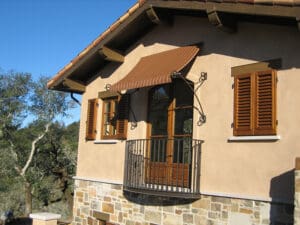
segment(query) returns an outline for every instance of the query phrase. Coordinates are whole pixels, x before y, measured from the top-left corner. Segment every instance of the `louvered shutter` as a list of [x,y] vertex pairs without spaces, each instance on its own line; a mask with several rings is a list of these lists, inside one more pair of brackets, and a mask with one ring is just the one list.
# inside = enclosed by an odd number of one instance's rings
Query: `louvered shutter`
[[130,105],[129,99],[130,101],[129,95],[122,95],[120,98],[118,105],[117,120],[117,132],[118,138],[122,139],[126,139],[127,137],[127,129],[129,113],[129,103]]
[[243,74],[245,75],[241,75],[235,76],[234,97],[234,135],[238,136],[241,135],[252,135],[253,131],[252,127],[253,127],[252,123],[253,119],[252,110],[252,98],[251,96],[252,92],[251,92],[253,84],[252,83],[251,74]]
[[97,131],[96,130],[97,115],[98,105],[98,99],[91,99],[89,100],[88,101],[88,110],[87,114],[86,131],[86,139],[89,140],[95,140]]
[[271,71],[257,72],[255,75],[255,84],[256,88],[255,93],[255,116],[254,135],[267,135],[276,134],[276,79],[276,75],[275,71]]

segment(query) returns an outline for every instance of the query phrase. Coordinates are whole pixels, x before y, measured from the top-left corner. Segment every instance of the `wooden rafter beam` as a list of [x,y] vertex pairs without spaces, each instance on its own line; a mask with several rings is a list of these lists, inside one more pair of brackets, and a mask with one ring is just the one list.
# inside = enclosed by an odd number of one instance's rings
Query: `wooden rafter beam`
[[104,46],[99,50],[99,54],[104,56],[105,58],[105,60],[117,62],[122,63],[124,62],[124,57],[125,59],[124,55],[123,55],[117,51],[112,49],[105,46]]
[[73,80],[67,78],[63,81],[63,85],[66,86],[71,89],[79,92],[85,92],[86,87],[84,87],[86,86],[82,84]]
[[219,29],[226,32],[231,33],[235,32],[236,30],[236,22],[233,17],[229,15],[223,14],[214,10],[207,10],[208,20],[209,18],[210,23]]
[[147,11],[146,9],[146,13],[148,17],[153,23],[158,24],[160,23],[160,20],[157,14],[153,8],[154,7],[150,7]]

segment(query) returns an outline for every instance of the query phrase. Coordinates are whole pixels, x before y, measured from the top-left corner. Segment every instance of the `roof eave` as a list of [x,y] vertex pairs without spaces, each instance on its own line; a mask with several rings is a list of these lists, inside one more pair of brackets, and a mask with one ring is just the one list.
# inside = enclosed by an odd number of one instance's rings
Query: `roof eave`
[[148,9],[153,7],[154,8],[177,10],[203,11],[207,13],[216,12],[247,15],[289,18],[299,21],[300,15],[300,8],[297,4],[291,5],[282,4],[283,1],[267,0],[265,2],[259,1],[254,1],[249,4],[245,4],[245,1],[230,2],[226,0],[220,2],[208,1],[181,1],[171,0],[167,1],[155,0],[141,0],[133,6],[122,16],[97,38],[86,48],[52,78],[47,85],[48,88],[70,92],[77,92],[82,93],[82,90],[74,90],[70,87],[62,88],[61,86],[66,78],[70,78],[68,77],[85,62],[86,62],[103,47],[111,40],[121,34],[124,29],[125,28]]

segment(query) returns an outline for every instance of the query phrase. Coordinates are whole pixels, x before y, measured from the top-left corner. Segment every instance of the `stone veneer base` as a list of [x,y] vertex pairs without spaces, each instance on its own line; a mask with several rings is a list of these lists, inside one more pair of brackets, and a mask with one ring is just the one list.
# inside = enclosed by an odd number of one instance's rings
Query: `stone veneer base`
[[91,181],[75,180],[76,187],[74,199],[73,220],[73,225],[103,225],[105,221],[109,224],[132,225],[152,225],[156,224],[171,225],[254,225],[262,225],[266,224],[277,225],[293,225],[293,218],[294,204],[272,203],[260,201],[223,197],[207,196],[203,195],[200,199],[196,200],[151,196],[147,195],[123,192],[122,185],[110,184]]

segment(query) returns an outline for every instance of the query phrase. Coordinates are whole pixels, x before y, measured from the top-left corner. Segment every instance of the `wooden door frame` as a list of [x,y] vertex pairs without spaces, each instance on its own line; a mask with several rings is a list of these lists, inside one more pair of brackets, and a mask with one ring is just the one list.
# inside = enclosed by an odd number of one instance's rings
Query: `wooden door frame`
[[[171,140],[174,135],[174,109],[175,103],[174,92],[174,88],[172,84],[168,84],[170,88],[169,93],[171,101],[170,102],[168,106],[167,113],[167,143],[166,158],[166,162],[164,163],[166,168],[166,177],[167,175],[166,184],[169,184],[168,185],[172,184],[172,176],[173,154],[173,145],[172,147],[173,142],[168,140]],[[147,121],[147,140],[151,140],[152,134],[151,136],[152,125],[149,120],[150,106],[151,103],[150,98],[157,87],[153,87],[153,88],[149,90],[148,100]],[[151,146],[150,148],[151,141],[149,141],[148,143],[147,150],[146,152],[149,165],[145,166],[149,168],[151,165]],[[146,180],[150,179],[151,181],[151,175],[149,170],[146,175]],[[157,163],[162,164],[162,161]]]

